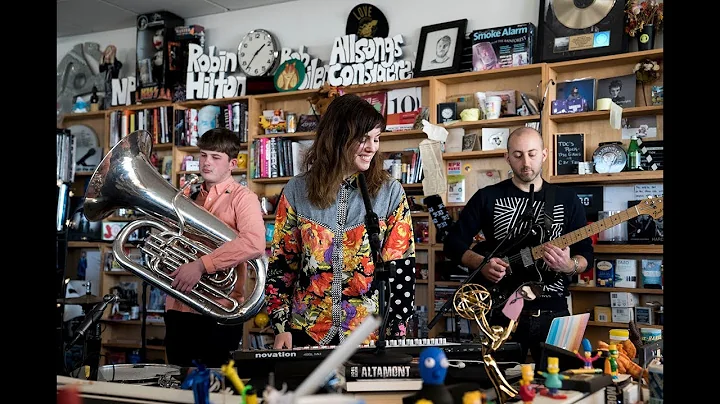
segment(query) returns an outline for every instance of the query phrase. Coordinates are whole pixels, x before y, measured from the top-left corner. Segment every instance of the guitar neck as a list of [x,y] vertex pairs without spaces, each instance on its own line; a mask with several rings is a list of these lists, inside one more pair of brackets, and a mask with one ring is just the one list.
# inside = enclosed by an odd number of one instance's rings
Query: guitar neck
[[639,213],[636,207],[632,207],[624,211],[598,221],[592,223],[582,228],[578,229],[538,246],[532,248],[532,255],[535,261],[543,257],[543,245],[550,244],[562,249],[601,232],[631,219],[639,215]]

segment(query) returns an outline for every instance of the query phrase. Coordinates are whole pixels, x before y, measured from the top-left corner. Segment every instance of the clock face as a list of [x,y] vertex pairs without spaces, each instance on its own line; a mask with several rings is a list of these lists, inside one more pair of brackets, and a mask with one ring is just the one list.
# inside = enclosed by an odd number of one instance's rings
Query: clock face
[[446,119],[450,119],[451,118],[453,114],[453,110],[450,108],[444,108],[441,112],[442,116]]
[[278,48],[274,37],[268,32],[264,30],[258,29],[249,32],[243,39],[238,47],[238,63],[243,72],[249,76],[264,76],[270,74],[275,66],[278,54]]

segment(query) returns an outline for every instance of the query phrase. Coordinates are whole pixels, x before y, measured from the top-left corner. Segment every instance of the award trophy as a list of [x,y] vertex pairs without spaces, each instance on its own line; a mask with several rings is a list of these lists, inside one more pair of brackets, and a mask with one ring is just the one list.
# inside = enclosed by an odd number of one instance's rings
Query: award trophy
[[500,404],[504,404],[511,398],[515,397],[518,393],[505,378],[492,355],[502,346],[515,330],[517,323],[517,315],[510,315],[505,311],[508,306],[516,305],[515,309],[518,314],[522,308],[523,300],[533,300],[537,295],[537,290],[530,286],[522,286],[515,291],[514,296],[509,299],[503,311],[510,320],[507,326],[503,327],[498,325],[490,326],[486,317],[492,306],[492,298],[490,292],[484,287],[478,284],[468,283],[461,286],[454,294],[453,303],[455,310],[462,318],[475,320],[484,336],[481,343],[482,357],[486,372],[492,382],[497,395],[497,399]]

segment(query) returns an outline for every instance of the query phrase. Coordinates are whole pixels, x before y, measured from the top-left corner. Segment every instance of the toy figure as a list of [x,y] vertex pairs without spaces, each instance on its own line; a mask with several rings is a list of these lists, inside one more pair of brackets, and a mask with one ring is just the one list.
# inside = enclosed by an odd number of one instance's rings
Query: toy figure
[[564,399],[568,397],[564,394],[557,393],[562,386],[562,379],[569,380],[569,376],[559,374],[559,367],[558,363],[559,359],[556,357],[548,357],[547,362],[547,372],[538,371],[537,373],[545,378],[544,389],[540,391],[541,395],[557,399]]
[[453,398],[450,392],[444,384],[445,379],[449,365],[447,358],[443,350],[437,347],[427,347],[420,352],[419,361],[419,370],[422,381],[422,388],[412,395],[403,398],[403,404],[418,404],[422,403],[429,404],[453,404]]
[[164,27],[156,31],[153,37],[153,48],[156,50],[152,58],[152,78],[155,82],[159,84],[163,83],[163,67],[164,59],[163,55],[164,35]]
[[209,394],[210,378],[211,370],[206,368],[203,364],[198,365],[195,361],[192,362],[198,367],[191,371],[187,376],[181,386],[183,390],[192,389],[193,391],[194,400],[195,404],[210,404]]
[[610,344],[608,350],[609,355],[606,360],[605,369],[605,373],[611,375],[613,380],[618,380],[618,364],[619,352],[616,344]]
[[[241,395],[241,404],[249,404],[254,399],[248,396],[248,392],[253,391],[253,387],[250,385],[245,385],[239,377],[236,370],[234,366],[234,360],[230,360],[227,364],[221,366],[221,370],[223,374],[231,383],[237,393]],[[255,393],[254,402],[257,403],[257,397]]]
[[601,357],[600,353],[592,357],[592,348],[590,342],[586,337],[582,341],[583,351],[584,349],[584,354],[580,355],[577,350],[573,351],[578,358],[584,362],[584,365],[582,369],[574,369],[572,373],[600,373],[602,369],[597,369],[593,367],[593,362]]
[[523,364],[525,365],[521,365],[521,370],[522,378],[520,382],[519,395],[522,400],[524,404],[532,403],[536,393],[532,382],[534,378],[533,375],[533,370],[532,366],[528,364]]
[[108,45],[103,52],[99,67],[99,71],[105,73],[105,79],[103,103],[103,109],[107,109],[111,106],[112,94],[112,79],[118,78],[120,70],[122,67],[122,63],[116,58],[117,48],[113,45]]

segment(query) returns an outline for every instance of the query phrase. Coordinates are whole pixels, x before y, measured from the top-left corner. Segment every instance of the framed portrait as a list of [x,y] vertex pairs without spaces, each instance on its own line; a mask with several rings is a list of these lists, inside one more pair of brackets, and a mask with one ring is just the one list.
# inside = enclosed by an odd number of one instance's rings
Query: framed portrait
[[420,35],[416,59],[414,76],[416,77],[454,73],[459,72],[460,68],[463,41],[467,24],[467,18],[453,21],[437,24],[422,27]]
[[595,110],[595,78],[584,78],[580,79],[561,82],[556,83],[556,100],[567,100],[569,103],[574,101],[583,100],[583,104],[588,106],[581,111],[572,111],[575,112],[583,112]]
[[636,78],[635,73],[623,76],[611,77],[598,80],[597,93],[597,99],[606,98],[611,98],[613,102],[623,108],[634,107],[636,106],[635,96],[636,92]]

